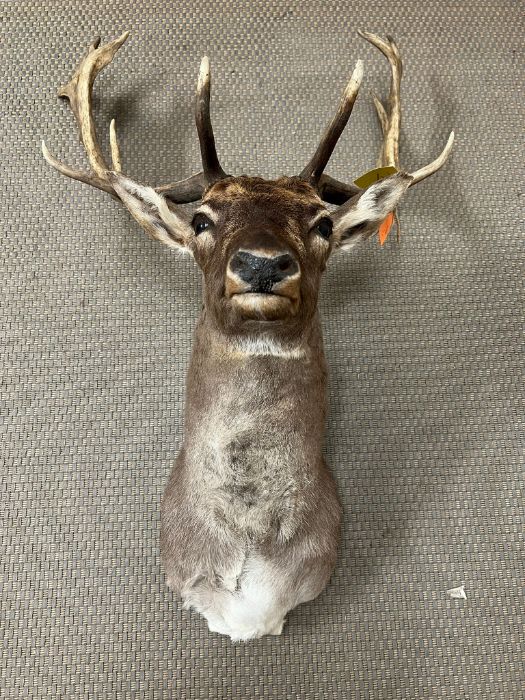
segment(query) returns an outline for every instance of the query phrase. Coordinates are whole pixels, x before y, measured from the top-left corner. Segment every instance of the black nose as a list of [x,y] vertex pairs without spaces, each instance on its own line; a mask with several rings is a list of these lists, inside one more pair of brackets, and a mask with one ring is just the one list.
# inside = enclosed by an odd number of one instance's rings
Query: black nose
[[232,258],[230,262],[230,270],[244,281],[251,285],[251,291],[267,293],[271,291],[272,287],[277,283],[294,274],[298,271],[298,265],[292,256],[287,253],[272,257],[258,256],[245,251],[239,251]]

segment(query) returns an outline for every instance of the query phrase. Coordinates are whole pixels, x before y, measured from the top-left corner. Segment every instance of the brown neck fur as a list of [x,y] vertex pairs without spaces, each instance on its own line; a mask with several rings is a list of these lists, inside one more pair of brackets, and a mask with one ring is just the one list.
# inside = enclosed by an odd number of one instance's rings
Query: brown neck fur
[[[306,429],[306,423],[315,423],[308,426],[307,432],[313,437],[312,430],[318,437],[322,435],[325,411],[325,385],[326,371],[320,322],[317,313],[305,330],[292,341],[277,340],[273,334],[266,336],[258,334],[256,338],[231,336],[218,329],[205,308],[197,324],[187,381],[186,420],[186,435],[191,439],[192,426],[201,419],[203,412],[216,409],[210,404],[217,403],[228,413],[246,409],[249,404],[252,413],[263,410],[267,419],[279,423],[284,431],[294,431],[299,423]],[[321,450],[321,440],[315,451]]]

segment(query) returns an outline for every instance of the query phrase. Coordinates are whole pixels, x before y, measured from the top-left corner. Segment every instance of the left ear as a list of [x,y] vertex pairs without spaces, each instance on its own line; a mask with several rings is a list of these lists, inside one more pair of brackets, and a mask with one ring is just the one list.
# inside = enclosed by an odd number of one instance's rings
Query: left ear
[[190,252],[188,244],[192,236],[192,229],[182,214],[175,209],[169,207],[166,198],[148,186],[144,186],[116,172],[109,172],[108,178],[123,203],[135,219],[142,227],[150,237],[161,242],[170,247]]
[[375,183],[338,208],[333,214],[335,247],[344,248],[349,248],[371,236],[390,212],[394,210],[413,179],[409,174],[399,172]]

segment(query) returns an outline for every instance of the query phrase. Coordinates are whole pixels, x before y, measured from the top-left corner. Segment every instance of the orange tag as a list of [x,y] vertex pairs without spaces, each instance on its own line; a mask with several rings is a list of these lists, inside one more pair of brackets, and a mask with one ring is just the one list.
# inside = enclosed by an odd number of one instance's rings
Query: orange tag
[[390,232],[394,218],[394,213],[390,212],[381,224],[379,228],[378,234],[380,245],[383,246]]

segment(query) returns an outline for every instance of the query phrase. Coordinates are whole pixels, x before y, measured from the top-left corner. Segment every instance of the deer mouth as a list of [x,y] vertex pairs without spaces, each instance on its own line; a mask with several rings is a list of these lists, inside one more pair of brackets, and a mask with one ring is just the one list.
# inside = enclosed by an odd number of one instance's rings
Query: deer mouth
[[252,320],[271,321],[282,320],[287,317],[295,315],[298,307],[298,299],[276,292],[245,291],[231,295],[231,302],[234,307],[243,317]]

